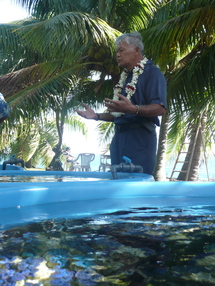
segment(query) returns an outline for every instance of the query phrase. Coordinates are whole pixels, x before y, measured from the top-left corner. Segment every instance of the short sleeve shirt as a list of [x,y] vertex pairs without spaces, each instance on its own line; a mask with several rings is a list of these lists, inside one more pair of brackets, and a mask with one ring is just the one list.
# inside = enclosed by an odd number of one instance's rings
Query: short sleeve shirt
[[[166,108],[166,80],[164,76],[159,69],[159,68],[154,65],[152,61],[148,61],[145,66],[144,71],[139,77],[137,83],[135,92],[131,99],[132,104],[139,105],[160,104]],[[114,122],[116,124],[126,124],[140,121],[144,118],[133,114],[126,114],[119,117],[115,117]],[[122,91],[122,95],[127,96],[125,89],[127,83],[131,82],[133,73],[132,74],[132,70],[128,75]],[[147,117],[147,120],[150,120],[154,123],[159,126],[160,125],[158,117]]]

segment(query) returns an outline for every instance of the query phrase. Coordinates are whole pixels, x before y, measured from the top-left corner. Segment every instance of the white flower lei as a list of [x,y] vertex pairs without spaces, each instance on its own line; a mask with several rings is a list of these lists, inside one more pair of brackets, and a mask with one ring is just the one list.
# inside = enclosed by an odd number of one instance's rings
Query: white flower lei
[[[127,98],[130,100],[136,90],[136,86],[138,79],[139,75],[140,75],[143,73],[146,62],[147,64],[148,59],[145,57],[144,59],[140,61],[137,65],[134,66],[133,70],[133,74],[131,82],[126,85],[126,88]],[[119,82],[115,85],[114,89],[114,93],[113,100],[119,100],[118,94],[121,94],[122,90],[128,74],[128,70],[124,69],[125,70],[121,73]],[[126,113],[118,112],[111,112],[112,115],[116,117],[118,117]]]

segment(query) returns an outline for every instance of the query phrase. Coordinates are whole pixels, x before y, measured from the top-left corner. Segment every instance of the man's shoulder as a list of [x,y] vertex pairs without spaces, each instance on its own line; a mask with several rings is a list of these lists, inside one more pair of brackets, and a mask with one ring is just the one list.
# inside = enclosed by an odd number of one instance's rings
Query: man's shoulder
[[146,69],[150,70],[152,69],[159,70],[160,70],[158,66],[154,64],[155,63],[151,60],[148,60],[146,64],[145,65],[145,69],[148,70]]
[[149,75],[151,74],[155,75],[159,75],[163,77],[164,77],[164,76],[159,67],[157,65],[156,66],[152,60],[150,60],[146,63],[143,75],[145,72],[145,75]]

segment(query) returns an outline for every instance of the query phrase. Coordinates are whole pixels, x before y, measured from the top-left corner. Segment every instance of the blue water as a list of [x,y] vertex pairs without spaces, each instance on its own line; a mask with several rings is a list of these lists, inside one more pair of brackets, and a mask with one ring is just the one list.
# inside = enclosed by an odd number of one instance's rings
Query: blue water
[[[207,170],[205,162],[201,162],[199,169],[199,180],[204,180],[202,181],[208,180],[208,177],[211,180],[215,180],[215,159],[214,157],[210,157],[212,158],[209,158],[207,164],[208,169],[208,173],[207,175]],[[173,170],[173,169],[175,162],[174,160],[170,160],[172,161],[167,161],[166,166],[166,175],[168,179],[170,177]],[[182,164],[177,164],[176,169],[176,170],[180,170],[182,166]],[[177,178],[177,177],[179,173],[175,172],[173,178]]]
[[[168,186],[175,185],[179,186],[188,185],[187,190],[188,204],[185,203],[184,192],[186,188],[182,188],[182,194],[173,195],[176,188],[172,188],[162,197],[157,195],[156,191],[150,190],[147,196],[141,202],[139,197],[135,197],[138,207],[131,206],[132,198],[126,197],[130,207],[123,208],[122,204],[125,199],[119,198],[111,201],[109,208],[114,208],[117,200],[120,206],[119,210],[108,212],[104,210],[107,205],[107,199],[86,200],[93,191],[84,194],[84,200],[75,201],[73,205],[69,204],[68,215],[47,219],[47,207],[50,207],[55,214],[59,206],[59,201],[53,208],[53,204],[28,206],[26,213],[23,207],[19,206],[13,209],[26,222],[0,231],[0,285],[4,286],[33,285],[42,286],[46,285],[67,286],[156,286],[196,286],[215,285],[215,260],[215,207],[213,185],[208,192],[204,191],[205,185],[211,185],[215,183],[195,183],[198,187],[199,195],[196,199],[196,189],[192,190],[189,182],[167,182]],[[50,189],[51,197],[55,197],[57,193],[62,195],[68,183],[68,193],[72,190],[71,184],[67,182],[54,183],[54,188],[57,192]],[[96,215],[70,217],[71,211],[79,210],[81,205],[83,209],[92,208],[91,213],[96,210]],[[11,208],[7,208],[1,217],[4,221],[10,216]],[[109,187],[106,192],[111,197],[117,192],[120,186],[111,192]],[[12,192],[10,198],[14,198],[13,190],[9,187],[4,193]],[[26,194],[23,185],[21,191],[26,199]],[[135,187],[147,188],[139,183]],[[28,193],[34,194],[31,189],[27,186]],[[44,194],[40,193],[41,197],[44,203]],[[29,220],[30,215],[34,216],[34,220]],[[98,168],[98,158],[94,167]],[[104,191],[105,183],[99,191]],[[125,187],[121,191],[125,197]],[[62,208],[65,215],[65,202]],[[42,212],[43,218],[37,220]],[[40,191],[40,184],[35,185]],[[202,204],[206,198],[207,204]],[[84,189],[83,182],[80,188]],[[104,204],[103,209],[98,209]],[[131,185],[130,190],[134,193]],[[164,190],[159,187],[163,194]]]
[[34,286],[52,285],[59,286],[121,286],[196,286],[215,285],[214,271],[215,267],[214,257],[215,253],[215,216],[199,214],[191,215],[185,208],[179,209],[157,208],[149,207],[117,212],[110,214],[103,214],[93,217],[72,219],[45,220],[40,223],[35,223],[17,227],[4,231],[0,231],[0,286],[14,286],[19,285]]

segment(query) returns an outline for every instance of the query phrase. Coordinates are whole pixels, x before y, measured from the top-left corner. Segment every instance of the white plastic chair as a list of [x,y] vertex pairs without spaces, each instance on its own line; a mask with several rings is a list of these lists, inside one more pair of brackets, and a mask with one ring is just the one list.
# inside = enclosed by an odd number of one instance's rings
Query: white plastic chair
[[110,159],[110,155],[101,155],[100,158],[99,172],[102,170],[104,172],[107,170],[105,169],[110,169],[111,164]]
[[75,161],[79,161],[81,163],[79,164],[75,164],[73,165],[74,171],[91,171],[90,163],[95,159],[95,154],[93,153],[80,153],[76,159],[75,160]]

